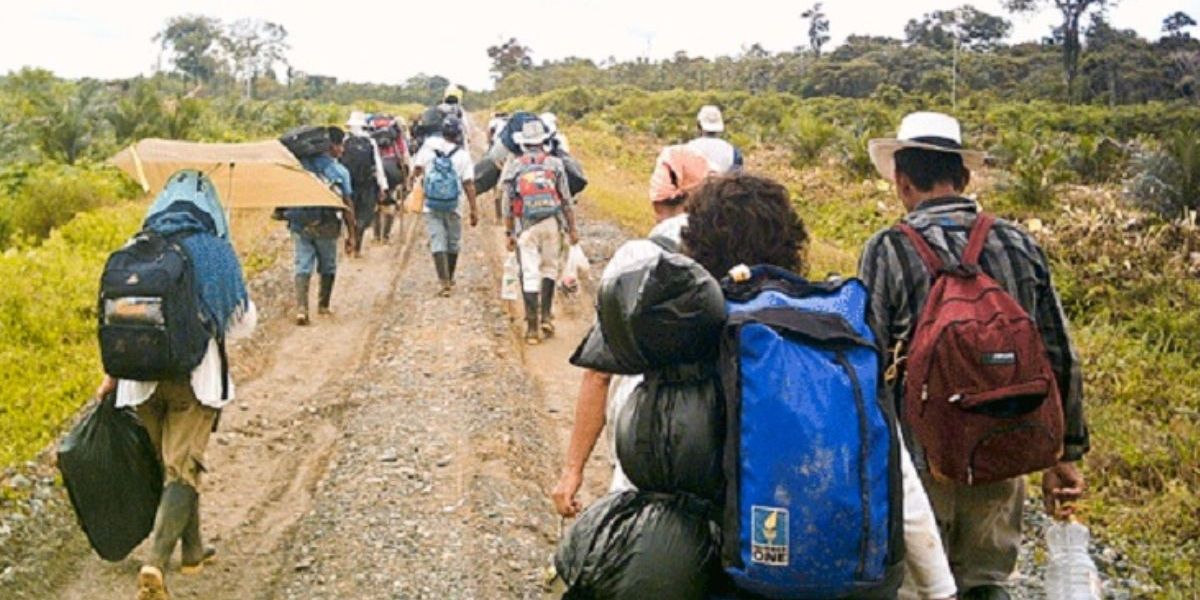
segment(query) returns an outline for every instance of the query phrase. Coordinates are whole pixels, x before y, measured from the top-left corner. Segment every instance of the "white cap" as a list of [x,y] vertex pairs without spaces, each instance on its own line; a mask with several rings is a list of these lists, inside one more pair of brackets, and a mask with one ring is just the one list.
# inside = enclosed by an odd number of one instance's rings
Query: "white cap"
[[545,112],[538,116],[539,118],[544,124],[550,135],[554,135],[558,131],[557,122],[557,118],[555,114],[551,112]]
[[894,178],[894,156],[897,151],[907,148],[913,148],[958,154],[962,156],[965,168],[972,171],[980,169],[983,165],[985,156],[983,152],[965,149],[962,142],[961,126],[957,119],[943,113],[931,112],[916,112],[909,114],[903,118],[896,138],[872,139],[868,144],[870,158],[881,176],[889,180]]
[[724,131],[725,127],[722,114],[718,107],[711,105],[705,105],[699,111],[697,115],[697,121],[702,131],[710,133],[719,133]]
[[356,110],[352,111],[345,124],[348,127],[365,127],[367,124],[367,120],[366,113],[362,111]]

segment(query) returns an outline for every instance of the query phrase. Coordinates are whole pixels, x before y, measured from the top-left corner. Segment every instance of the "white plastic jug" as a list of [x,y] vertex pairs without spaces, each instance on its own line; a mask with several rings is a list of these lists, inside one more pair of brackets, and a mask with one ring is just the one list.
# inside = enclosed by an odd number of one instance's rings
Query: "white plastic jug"
[[1067,521],[1056,521],[1047,528],[1046,538],[1049,554],[1045,583],[1046,593],[1048,600],[1100,600],[1103,595],[1101,581],[1094,563],[1088,552],[1090,533],[1085,526],[1073,520]]
[[520,267],[518,258],[515,252],[510,252],[505,262],[503,272],[501,286],[501,300],[515,301],[519,299],[521,294]]

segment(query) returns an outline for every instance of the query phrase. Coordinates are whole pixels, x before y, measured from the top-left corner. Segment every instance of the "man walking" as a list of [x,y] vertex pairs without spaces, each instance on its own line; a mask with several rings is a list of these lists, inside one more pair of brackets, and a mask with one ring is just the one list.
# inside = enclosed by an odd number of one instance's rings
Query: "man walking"
[[522,154],[507,165],[500,179],[505,197],[503,209],[509,251],[517,250],[522,274],[522,283],[527,329],[525,339],[528,344],[538,344],[542,338],[554,335],[552,304],[558,278],[560,257],[563,251],[563,233],[565,229],[571,245],[577,244],[579,240],[565,166],[561,160],[546,153],[544,146],[550,134],[541,120],[534,119],[524,123],[521,130],[513,135],[514,140],[521,148]]
[[[1085,483],[1075,464],[1088,451],[1089,439],[1083,413],[1081,372],[1045,253],[1029,235],[1016,226],[983,213],[977,202],[962,195],[973,170],[981,168],[984,154],[963,148],[960,125],[953,117],[937,113],[916,113],[905,116],[896,139],[870,140],[871,159],[882,176],[894,182],[897,195],[908,212],[899,226],[878,232],[866,245],[859,272],[871,291],[870,320],[890,366],[886,390],[897,403],[902,427],[935,511],[954,576],[963,598],[1007,599],[1006,583],[1015,569],[1020,543],[1025,482],[1022,474],[984,484],[972,481],[976,466],[997,452],[982,442],[970,449],[965,483],[944,470],[940,450],[913,432],[931,426],[904,408],[947,402],[964,418],[990,410],[1000,419],[1019,418],[1045,404],[1055,413],[1061,438],[1044,441],[1049,451],[1042,485],[1049,510],[1080,497]],[[1012,351],[1011,345],[1026,317],[1004,321],[1004,330],[985,338],[988,348],[962,347],[954,354],[967,365],[942,378],[971,380],[971,394],[940,397],[932,368],[916,369],[915,360],[927,365],[923,327],[937,316],[923,312],[932,289],[948,289],[943,277],[982,282],[980,273],[989,277],[1012,298],[1034,323],[1027,326],[1035,352]],[[1023,387],[1012,381],[1026,364],[1043,364],[1050,373]],[[1005,450],[1004,462],[1028,460],[1035,450],[1028,445]],[[982,387],[994,376],[1011,389]],[[997,427],[996,435],[1013,433],[1014,427]],[[965,439],[970,431],[961,427],[954,436]],[[948,307],[937,298],[932,308]],[[1006,301],[990,293],[993,303]]]
[[469,203],[470,226],[475,227],[478,222],[477,202],[474,181],[474,167],[468,151],[463,145],[463,123],[457,117],[449,116],[443,121],[441,133],[427,138],[414,159],[413,180],[421,176],[425,197],[424,214],[432,254],[440,285],[439,296],[448,297],[454,286],[462,234],[463,198]]
[[717,106],[707,105],[701,108],[697,115],[697,126],[700,136],[690,141],[687,145],[707,159],[713,172],[717,174],[726,174],[742,168],[743,164],[743,157],[741,151],[731,143],[721,137],[725,129],[725,125],[721,111]]
[[[296,323],[301,326],[309,324],[309,291],[314,265],[320,276],[318,310],[320,315],[331,315],[330,304],[337,268],[337,242],[343,223],[342,211],[334,208],[291,208],[283,211],[282,216],[288,223],[295,250],[295,289],[297,305]],[[330,127],[328,131],[332,143],[329,151],[316,156],[301,159],[302,166],[338,190],[347,208],[345,222],[347,230],[347,252],[352,252],[356,230],[353,206],[353,191],[350,174],[338,160],[344,149],[345,133],[337,127]]]

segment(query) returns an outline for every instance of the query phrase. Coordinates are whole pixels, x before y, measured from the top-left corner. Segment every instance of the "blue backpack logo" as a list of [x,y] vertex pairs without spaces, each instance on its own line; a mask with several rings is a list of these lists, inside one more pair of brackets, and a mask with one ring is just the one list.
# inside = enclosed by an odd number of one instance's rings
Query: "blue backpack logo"
[[456,147],[447,154],[437,150],[429,172],[425,174],[423,188],[425,195],[425,205],[432,210],[443,211],[454,211],[458,207],[461,185],[452,161],[452,156],[460,149]]
[[725,451],[726,499],[723,518],[722,565],[740,589],[772,598],[839,597],[882,587],[903,556],[901,490],[897,440],[893,412],[878,396],[880,357],[866,319],[869,293],[858,279],[825,284],[811,283],[775,267],[754,267],[737,282],[727,278],[723,284],[730,316],[722,337],[720,363],[728,423]]

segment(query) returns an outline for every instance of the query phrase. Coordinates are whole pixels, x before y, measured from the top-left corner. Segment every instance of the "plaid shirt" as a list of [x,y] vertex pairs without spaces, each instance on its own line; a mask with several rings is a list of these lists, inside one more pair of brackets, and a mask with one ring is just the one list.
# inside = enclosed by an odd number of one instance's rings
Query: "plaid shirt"
[[[1019,302],[1038,324],[1060,388],[1065,418],[1064,460],[1079,460],[1089,449],[1089,437],[1082,404],[1082,377],[1079,361],[1069,337],[1067,321],[1052,281],[1048,261],[1044,252],[1026,232],[1011,223],[998,219],[989,235],[980,261],[982,270],[998,282]],[[912,243],[899,231],[889,228],[875,234],[864,249],[859,272],[872,294],[869,319],[890,368],[893,360],[892,349],[897,341],[911,339],[911,331],[930,289],[930,277]],[[925,201],[903,219],[920,233],[948,264],[956,264],[966,245],[967,237],[979,211],[978,203],[964,198],[953,197]],[[898,402],[902,395],[901,382],[896,380],[887,390]],[[923,455],[919,448],[913,447],[914,458],[923,466]],[[904,426],[906,438],[912,446],[913,437]]]

